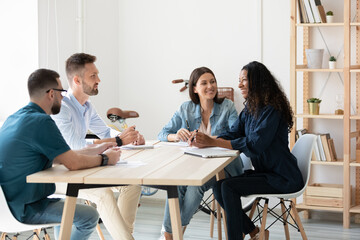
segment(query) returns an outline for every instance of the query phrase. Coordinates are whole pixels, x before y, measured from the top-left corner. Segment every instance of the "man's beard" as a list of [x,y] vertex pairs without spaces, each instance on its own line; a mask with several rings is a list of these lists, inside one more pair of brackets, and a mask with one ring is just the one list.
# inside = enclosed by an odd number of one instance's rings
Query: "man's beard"
[[54,103],[51,109],[51,113],[54,115],[58,114],[59,113],[61,108],[61,104],[57,104],[56,102],[56,104]]
[[82,84],[83,88],[83,92],[88,95],[91,96],[97,95],[98,93],[98,89],[93,88],[85,83]]

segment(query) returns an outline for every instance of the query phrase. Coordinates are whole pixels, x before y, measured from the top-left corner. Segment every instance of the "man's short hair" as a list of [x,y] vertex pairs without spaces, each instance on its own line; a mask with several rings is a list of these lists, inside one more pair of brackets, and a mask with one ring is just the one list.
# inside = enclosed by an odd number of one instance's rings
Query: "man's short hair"
[[77,74],[81,76],[82,76],[83,72],[84,67],[85,69],[85,64],[89,63],[93,63],[96,61],[96,57],[92,55],[84,53],[75,53],[66,60],[66,72],[68,80],[70,85],[72,85],[72,78]]
[[39,69],[30,74],[30,75],[28,79],[28,89],[29,95],[30,97],[34,97],[41,96],[42,93],[45,94],[47,90],[52,89],[50,88],[55,88],[59,85],[57,80],[60,76],[57,72],[49,69]]

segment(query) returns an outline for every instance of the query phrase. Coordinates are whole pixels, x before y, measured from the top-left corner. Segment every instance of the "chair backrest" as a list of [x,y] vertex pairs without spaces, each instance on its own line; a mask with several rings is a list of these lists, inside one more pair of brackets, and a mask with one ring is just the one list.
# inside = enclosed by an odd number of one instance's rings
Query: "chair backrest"
[[218,87],[218,97],[221,98],[225,97],[226,98],[231,99],[229,100],[234,101],[234,89],[231,87]]
[[[12,214],[12,213],[9,208],[4,194],[1,185],[0,188],[0,232],[16,232],[16,231],[17,230],[10,226],[15,226],[19,223]],[[9,231],[13,229],[16,230],[14,231]]]
[[300,137],[297,141],[293,147],[292,152],[292,153],[297,159],[297,163],[300,170],[302,174],[303,180],[306,186],[309,180],[309,176],[311,161],[312,153],[316,140],[316,135],[310,134],[305,134]]

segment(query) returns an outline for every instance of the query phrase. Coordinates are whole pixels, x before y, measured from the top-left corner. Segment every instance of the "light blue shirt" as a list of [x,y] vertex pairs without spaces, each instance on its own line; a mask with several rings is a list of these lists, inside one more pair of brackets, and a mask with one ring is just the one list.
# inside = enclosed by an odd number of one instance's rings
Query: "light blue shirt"
[[[172,118],[169,122],[161,131],[158,135],[158,139],[162,141],[168,141],[166,137],[170,134],[176,134],[177,131],[182,128],[187,128],[186,119],[189,125],[190,131],[195,130],[199,128],[202,120],[201,115],[201,109],[200,104],[196,104],[191,101],[187,101],[181,105],[178,111],[176,111]],[[238,114],[235,107],[233,101],[225,99],[221,104],[214,103],[214,107],[210,116],[211,132],[211,136],[217,136],[222,133],[229,132],[232,125],[236,122],[238,118]],[[233,160],[225,169],[227,173],[231,176],[237,176],[243,173],[243,166],[242,162],[239,157]]]
[[[161,131],[158,135],[158,139],[162,141],[168,141],[166,137],[170,134],[176,134],[179,129],[183,128],[187,128],[186,121],[187,120],[189,125],[190,131],[194,130],[199,129],[202,120],[201,115],[201,109],[200,104],[196,104],[191,101],[187,101],[182,104],[179,109],[175,113],[172,118],[168,123]],[[211,132],[211,136],[216,136],[224,132],[229,131],[231,126],[238,119],[238,114],[232,101],[225,98],[221,104],[214,103],[214,107],[210,116]]]
[[82,106],[74,96],[70,90],[64,98],[63,97],[60,113],[56,115],[52,115],[53,119],[56,123],[68,145],[73,149],[80,149],[86,146],[86,144],[91,144],[94,140],[86,140],[85,137],[88,131],[89,130],[100,138],[100,139],[114,137],[120,133],[108,127],[102,119],[97,113],[95,109],[89,101],[85,102]]

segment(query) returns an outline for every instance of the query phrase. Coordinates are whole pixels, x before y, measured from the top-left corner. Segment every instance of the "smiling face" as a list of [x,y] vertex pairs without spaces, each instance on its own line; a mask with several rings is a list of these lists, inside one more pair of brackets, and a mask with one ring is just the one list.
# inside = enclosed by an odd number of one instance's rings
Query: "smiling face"
[[215,99],[214,98],[217,92],[217,85],[216,81],[214,77],[211,73],[205,73],[203,74],[202,74],[196,83],[196,84],[194,87],[194,93],[196,93],[198,94],[200,99],[203,100]]
[[240,73],[239,80],[239,84],[238,86],[242,95],[244,99],[247,99],[249,90],[249,83],[247,75],[248,75],[248,71],[246,70],[242,70]]
[[98,93],[98,85],[100,81],[99,77],[98,76],[99,72],[94,63],[86,63],[85,66],[84,71],[81,78],[81,83],[83,90],[84,93],[90,96],[97,95]]

